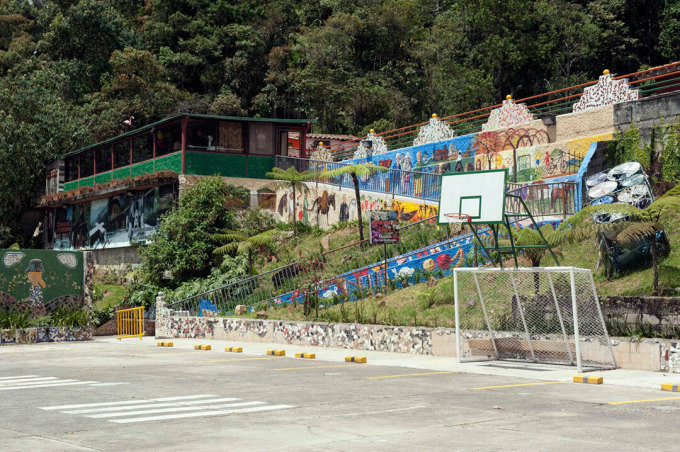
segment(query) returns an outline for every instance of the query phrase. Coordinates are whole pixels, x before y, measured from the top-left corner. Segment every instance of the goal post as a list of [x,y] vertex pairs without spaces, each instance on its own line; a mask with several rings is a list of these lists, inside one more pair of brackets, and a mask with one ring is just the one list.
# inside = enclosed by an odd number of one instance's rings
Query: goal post
[[612,369],[617,367],[611,343],[609,339],[590,270],[572,267],[527,267],[521,268],[455,268],[453,274],[453,285],[455,305],[456,345],[458,362],[486,360],[510,360],[543,363],[575,365],[579,370]]

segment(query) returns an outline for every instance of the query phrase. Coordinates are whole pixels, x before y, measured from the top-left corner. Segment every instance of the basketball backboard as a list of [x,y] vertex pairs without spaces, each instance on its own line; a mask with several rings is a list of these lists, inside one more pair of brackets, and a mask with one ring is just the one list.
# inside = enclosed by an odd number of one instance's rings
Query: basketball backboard
[[470,224],[495,224],[504,222],[504,215],[507,169],[502,169],[492,170],[443,174],[439,205],[438,224],[445,224],[453,221],[446,215],[452,213],[469,215],[471,219]]

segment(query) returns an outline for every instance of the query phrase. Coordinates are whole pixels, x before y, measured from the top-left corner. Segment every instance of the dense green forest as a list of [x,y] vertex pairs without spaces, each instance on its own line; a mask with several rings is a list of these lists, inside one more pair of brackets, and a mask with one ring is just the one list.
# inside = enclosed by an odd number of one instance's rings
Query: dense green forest
[[177,112],[209,112],[214,114],[317,119],[316,131],[361,134],[372,127],[383,130],[424,120],[430,113],[451,114],[496,103],[508,92],[520,97],[593,79],[606,67],[619,74],[680,59],[680,0],[149,0],[69,1],[63,0],[0,0],[0,169],[0,240],[16,222],[18,214],[33,202],[45,160],[124,131],[122,121],[133,114],[136,127]]

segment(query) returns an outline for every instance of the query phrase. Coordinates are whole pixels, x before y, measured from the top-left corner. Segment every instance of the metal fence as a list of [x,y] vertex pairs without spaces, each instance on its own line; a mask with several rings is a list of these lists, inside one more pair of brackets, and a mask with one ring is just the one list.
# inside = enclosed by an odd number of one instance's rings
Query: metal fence
[[304,281],[305,273],[311,267],[320,279],[327,280],[349,272],[355,272],[359,269],[378,265],[386,259],[392,259],[407,253],[450,241],[456,237],[458,225],[450,226],[440,226],[436,224],[437,217],[432,217],[427,219],[405,225],[400,228],[400,242],[384,246],[371,246],[367,240],[352,243],[321,254],[310,262],[296,262],[241,280],[220,288],[209,291],[169,304],[169,308],[178,311],[187,311],[192,315],[201,315],[204,311],[221,312],[225,313],[233,311],[237,305],[253,306],[263,302],[269,302],[275,298],[300,288]]
[[[366,177],[359,178],[359,189],[385,194],[392,197],[399,196],[414,198],[421,200],[434,201],[439,201],[441,185],[441,174],[412,171],[405,171],[397,169],[391,169]],[[275,166],[285,170],[293,165],[299,172],[310,170],[319,174],[314,180],[317,184],[322,183],[348,188],[355,188],[350,174],[331,178],[320,175],[324,172],[349,165],[342,162],[330,162],[290,157],[277,156],[275,160]]]
[[[530,212],[535,217],[560,217],[565,218],[576,213],[577,209],[577,205],[576,201],[577,195],[577,184],[573,182],[558,182],[546,183],[541,182],[528,185],[511,184],[507,193],[518,196],[523,200]],[[525,213],[523,209],[519,198],[516,197],[506,196],[506,212],[521,214]]]

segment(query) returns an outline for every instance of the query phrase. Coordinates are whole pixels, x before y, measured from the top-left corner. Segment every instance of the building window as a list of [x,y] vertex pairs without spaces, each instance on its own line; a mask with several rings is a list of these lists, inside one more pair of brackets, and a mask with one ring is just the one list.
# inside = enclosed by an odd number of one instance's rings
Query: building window
[[153,156],[153,138],[150,132],[149,133],[133,138],[133,163],[136,163],[151,159]]
[[78,156],[74,157],[70,157],[65,160],[65,181],[68,182],[73,181],[78,179]]
[[80,155],[80,177],[83,178],[91,176],[94,174],[94,154],[91,150],[90,152],[86,152]]
[[155,140],[156,152],[156,157],[158,157],[181,150],[181,123],[177,122],[168,126],[162,127],[155,130],[153,135]]
[[190,120],[187,126],[187,149],[214,151],[218,150],[218,125],[217,121],[199,120]]
[[114,168],[119,168],[130,165],[130,140],[125,140],[125,141],[114,144]]
[[112,170],[112,157],[111,146],[107,146],[102,148],[95,150],[96,162],[96,173],[99,174],[108,171]]
[[265,155],[274,156],[274,126],[270,123],[263,123],[251,122],[249,125],[249,153],[252,154]]
[[242,123],[238,122],[234,122],[220,121],[219,126],[218,150],[223,152],[238,153],[243,153],[243,142]]

